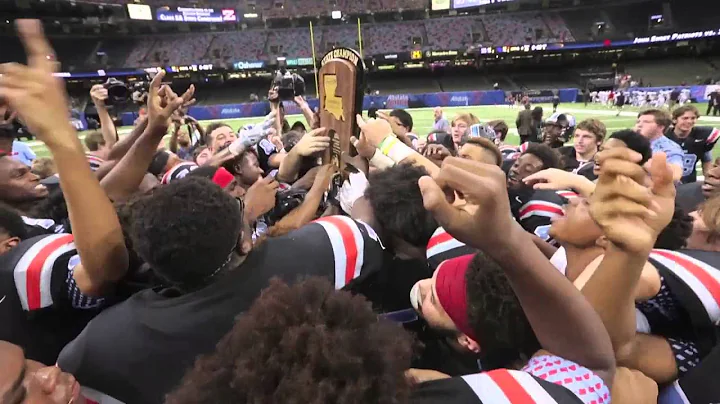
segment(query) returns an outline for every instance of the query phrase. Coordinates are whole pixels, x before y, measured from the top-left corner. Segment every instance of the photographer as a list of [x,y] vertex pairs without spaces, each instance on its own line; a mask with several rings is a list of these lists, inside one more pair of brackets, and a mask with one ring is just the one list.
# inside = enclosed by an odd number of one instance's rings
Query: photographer
[[36,159],[36,155],[28,145],[18,140],[20,134],[19,129],[21,126],[16,118],[16,114],[6,107],[2,107],[0,121],[0,153],[4,153],[12,156],[15,160],[19,161],[28,166],[32,166],[33,161]]

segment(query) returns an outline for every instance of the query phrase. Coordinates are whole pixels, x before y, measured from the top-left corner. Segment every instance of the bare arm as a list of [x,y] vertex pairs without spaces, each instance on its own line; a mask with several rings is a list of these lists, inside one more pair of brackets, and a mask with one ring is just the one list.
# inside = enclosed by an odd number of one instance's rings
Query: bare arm
[[131,146],[130,152],[126,154],[108,175],[103,179],[101,183],[112,200],[116,201],[125,199],[135,192],[142,181],[160,142],[167,131],[169,118],[173,111],[180,107],[183,102],[183,98],[187,96],[187,91],[182,97],[178,97],[169,87],[159,87],[164,74],[160,72],[153,80],[148,102],[149,124],[136,143]]
[[139,122],[137,126],[133,128],[131,134],[118,141],[110,151],[109,157],[99,168],[95,173],[96,177],[101,180],[114,168],[122,157],[126,154],[129,149],[137,140],[144,131],[147,126],[147,118],[142,118]]
[[[499,167],[451,157],[444,160],[438,176],[434,180],[424,177],[419,181],[425,207],[432,212],[440,224],[455,238],[483,251],[501,265],[543,349],[568,359],[593,370],[611,387],[615,366],[611,343],[602,321],[579,291],[560,273],[551,264],[518,223],[512,220],[508,200],[505,175]],[[446,192],[452,190],[465,196],[465,205],[455,208],[446,200]],[[489,232],[480,229],[494,229]]]
[[174,153],[177,153],[178,138],[179,132],[181,128],[181,125],[177,123],[174,124],[173,132],[170,139],[169,144],[169,150]]
[[279,165],[279,169],[277,177],[279,182],[292,183],[297,179],[303,158],[314,155],[326,150],[330,145],[330,137],[326,135],[325,128],[319,128],[305,134],[295,146],[285,156],[281,161]]
[[102,135],[107,147],[111,148],[114,146],[118,139],[116,128],[105,104],[108,95],[107,90],[101,85],[94,85],[91,89],[90,94],[97,111],[100,122],[101,130]]
[[51,74],[56,71],[57,63],[47,56],[55,54],[43,33],[41,23],[37,20],[17,20],[18,33],[27,53],[28,66],[16,64],[7,64],[0,66],[0,97],[16,110],[31,132],[44,142],[52,154],[58,171],[73,230],[74,240],[81,262],[75,269],[74,276],[81,291],[90,295],[100,294],[106,286],[119,279],[127,272],[128,257],[120,224],[114,208],[89,167],[81,144],[68,120],[67,97],[62,81]]

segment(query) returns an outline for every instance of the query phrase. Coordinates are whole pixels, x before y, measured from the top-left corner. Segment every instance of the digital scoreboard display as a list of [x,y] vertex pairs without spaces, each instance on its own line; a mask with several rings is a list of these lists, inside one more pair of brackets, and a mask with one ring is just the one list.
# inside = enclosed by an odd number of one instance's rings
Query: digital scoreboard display
[[483,6],[492,4],[508,2],[514,0],[453,0],[453,8],[458,9]]
[[171,22],[183,22],[206,23],[221,23],[226,22],[230,23],[239,21],[235,9],[192,8],[182,7],[161,7],[156,10],[156,18],[158,21]]

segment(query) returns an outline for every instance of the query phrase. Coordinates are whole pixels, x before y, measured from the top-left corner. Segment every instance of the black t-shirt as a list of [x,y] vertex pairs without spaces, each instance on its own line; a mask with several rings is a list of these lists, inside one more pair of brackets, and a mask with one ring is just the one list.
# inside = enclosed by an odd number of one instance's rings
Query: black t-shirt
[[285,236],[268,239],[249,255],[241,266],[229,271],[211,285],[192,293],[181,295],[169,291],[147,290],[139,293],[101,314],[71,343],[62,351],[58,363],[62,369],[74,375],[81,384],[127,403],[140,404],[155,404],[163,401],[163,397],[175,387],[198,355],[212,352],[216,344],[231,328],[237,315],[247,310],[255,299],[275,276],[289,283],[308,276],[322,276],[334,281],[336,288],[341,289],[355,280],[360,281],[382,267],[386,253],[373,230],[366,225],[346,217],[335,216],[323,218]]
[[692,182],[677,186],[676,204],[687,213],[695,211],[705,200],[702,191],[702,187],[703,183],[699,182]]
[[262,170],[266,174],[273,170],[278,168],[276,167],[270,167],[269,162],[270,157],[278,152],[277,148],[273,143],[266,139],[262,139],[257,145],[256,148],[258,155],[258,159],[259,165]]
[[720,129],[709,127],[703,127],[695,126],[686,138],[679,138],[674,132],[674,128],[669,128],[665,136],[680,145],[684,152],[682,182],[687,183],[696,182],[697,178],[696,171],[696,165],[698,161],[703,163],[713,161],[712,150],[720,137]]
[[79,262],[72,235],[64,234],[39,236],[27,239],[5,254],[0,255],[0,273],[2,277],[0,284],[0,339],[20,346],[24,349],[26,357],[49,365],[54,364],[62,348],[80,333],[93,316],[97,314],[98,307],[79,308],[89,302],[77,289],[72,278],[71,270]]

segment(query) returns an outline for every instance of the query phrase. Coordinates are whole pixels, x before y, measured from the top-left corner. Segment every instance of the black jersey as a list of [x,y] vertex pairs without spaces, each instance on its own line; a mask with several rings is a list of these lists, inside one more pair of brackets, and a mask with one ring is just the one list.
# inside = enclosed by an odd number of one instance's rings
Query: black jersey
[[[707,355],[713,347],[718,344],[718,325],[720,325],[720,269],[720,253],[695,250],[685,250],[675,251],[656,249],[651,252],[649,260],[655,267],[672,293],[672,299],[683,309],[678,311],[686,315],[682,317],[687,317],[690,329],[673,331],[692,333],[691,338],[696,345],[701,358]],[[650,328],[655,332],[652,323]]]
[[696,169],[696,165],[698,161],[702,163],[713,161],[712,150],[720,137],[720,129],[702,126],[695,126],[686,138],[679,138],[674,132],[674,128],[669,128],[665,135],[682,147],[684,155],[683,166],[682,183],[688,183],[697,181]]
[[21,346],[25,351],[25,357],[50,365],[54,364],[62,348],[80,333],[83,328],[96,312],[100,302],[82,295],[78,290],[72,277],[72,271],[79,262],[72,235],[66,234],[37,236],[23,241],[10,251],[0,256],[0,273],[2,277],[0,284],[0,313],[3,325],[0,329],[0,339]]
[[177,386],[182,377],[198,355],[212,352],[220,339],[231,329],[237,315],[245,311],[274,277],[290,283],[309,276],[321,276],[333,281],[338,290],[354,282],[360,282],[382,266],[386,253],[373,229],[361,222],[340,215],[320,219],[282,237],[267,239],[251,252],[241,266],[227,272],[210,285],[191,293],[181,294],[172,290],[146,290],[102,313],[71,343],[62,351],[58,363],[62,369],[74,375],[81,384],[127,403],[140,404],[161,403],[165,394]]
[[509,191],[511,210],[514,217],[526,231],[534,234],[547,242],[554,243],[549,234],[549,229],[553,218],[564,216],[563,206],[568,203],[569,199],[577,197],[577,193],[570,191],[535,190],[531,188],[524,188],[518,191]]

